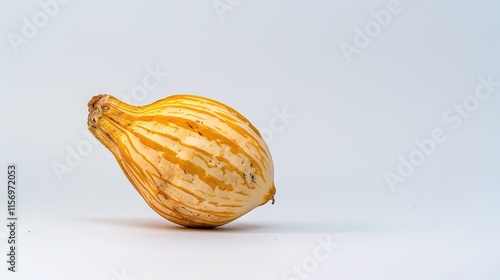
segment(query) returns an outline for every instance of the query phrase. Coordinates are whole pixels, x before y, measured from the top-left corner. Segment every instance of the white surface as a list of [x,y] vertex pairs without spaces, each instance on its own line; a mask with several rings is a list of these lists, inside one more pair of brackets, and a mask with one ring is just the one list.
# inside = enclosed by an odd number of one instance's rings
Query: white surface
[[[191,230],[166,223],[161,219],[144,217],[131,219],[127,217],[85,218],[49,219],[43,221],[23,221],[23,232],[30,231],[22,235],[22,256],[19,275],[22,279],[33,279],[43,275],[50,275],[56,279],[121,279],[115,273],[136,277],[128,279],[190,279],[203,277],[209,279],[298,279],[287,273],[297,266],[310,279],[495,279],[497,270],[498,238],[487,230],[470,227],[459,229],[448,229],[440,224],[402,229],[395,226],[353,221],[334,221],[322,222],[300,221],[266,221],[245,219],[215,230]],[[316,268],[313,260],[318,246],[320,253]],[[322,247],[324,243],[331,244],[330,252]]]
[[[212,1],[152,1],[147,3],[127,1],[72,1],[59,5],[59,10],[22,45],[12,46],[9,34],[23,35],[24,18],[31,20],[43,10],[37,1],[0,2],[0,73],[2,136],[0,151],[1,170],[14,161],[19,167],[18,211],[19,273],[13,274],[0,264],[0,279],[288,279],[415,279],[500,279],[500,219],[500,172],[499,85],[461,118],[454,105],[471,101],[482,77],[500,82],[500,39],[497,1],[401,1],[396,15],[348,61],[339,46],[343,43],[355,45],[356,28],[363,29],[374,21],[372,13],[396,5],[390,1],[220,1],[234,6],[219,18]],[[222,101],[248,117],[260,131],[266,131],[275,165],[276,204],[262,206],[229,225],[213,231],[188,230],[171,224],[149,209],[125,178],[111,154],[86,136],[87,101],[98,93],[109,93],[139,106],[176,93],[199,94]],[[391,188],[383,176],[387,172],[397,173],[400,160],[419,150],[415,142],[431,138],[435,129],[441,130],[444,138],[409,176]],[[307,275],[286,274],[296,265],[313,265],[320,241],[330,238],[339,245]],[[143,95],[133,95],[156,68],[159,73],[155,85]],[[92,147],[77,161],[68,162],[69,151]],[[6,255],[6,227],[0,227],[0,255]],[[0,214],[6,217],[6,190],[0,192]],[[67,165],[71,172],[55,174],[53,164]],[[285,111],[294,116],[283,122],[278,116]]]

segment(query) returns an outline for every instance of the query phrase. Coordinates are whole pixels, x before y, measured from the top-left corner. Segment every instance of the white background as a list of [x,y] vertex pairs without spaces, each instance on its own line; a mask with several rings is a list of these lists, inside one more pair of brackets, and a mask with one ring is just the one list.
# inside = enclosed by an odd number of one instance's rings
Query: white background
[[[18,165],[17,273],[8,272],[5,261],[0,266],[1,279],[106,279],[428,279],[451,280],[500,278],[500,205],[500,86],[482,90],[483,101],[474,96],[480,77],[500,82],[500,26],[498,1],[350,1],[154,1],[29,1],[0,1],[0,112],[2,121],[0,157],[4,189],[0,193],[1,216],[6,218],[6,167],[10,162]],[[260,131],[264,130],[275,162],[276,205],[265,204],[232,223],[215,230],[189,230],[165,221],[150,209],[126,179],[109,151],[85,137],[88,100],[98,93],[108,93],[139,106],[176,93],[199,94],[224,102],[248,117]],[[392,186],[386,179],[387,171],[399,176],[398,167],[413,154],[419,165]],[[443,132],[442,140],[425,156],[414,141],[427,141],[436,129]],[[149,69],[162,71],[154,88],[138,94],[144,78],[151,74]],[[0,230],[0,260],[6,259],[8,230],[4,225]],[[389,5],[394,13],[381,24],[373,14],[385,15]],[[468,109],[461,115],[453,110],[465,101]],[[66,166],[68,172],[58,174],[53,166]],[[347,44],[357,51],[346,55],[342,50]],[[275,112],[292,115],[284,123]],[[79,150],[86,152],[78,159],[69,155]],[[371,31],[371,38],[359,34],[358,29]],[[320,246],[326,242],[334,244],[328,250]]]

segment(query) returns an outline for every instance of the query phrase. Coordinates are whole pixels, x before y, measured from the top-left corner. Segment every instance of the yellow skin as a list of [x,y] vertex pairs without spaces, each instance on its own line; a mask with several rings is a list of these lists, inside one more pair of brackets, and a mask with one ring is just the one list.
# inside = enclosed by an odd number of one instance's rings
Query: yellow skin
[[175,223],[190,227],[216,227],[230,222],[240,217],[253,209],[274,199],[275,192],[273,163],[268,147],[258,131],[247,119],[233,109],[219,102],[203,97],[191,95],[177,95],[168,97],[145,106],[133,106],[122,102],[112,96],[103,94],[92,98],[89,104],[88,129],[106,148],[112,152],[128,179],[152,209],[165,218]]

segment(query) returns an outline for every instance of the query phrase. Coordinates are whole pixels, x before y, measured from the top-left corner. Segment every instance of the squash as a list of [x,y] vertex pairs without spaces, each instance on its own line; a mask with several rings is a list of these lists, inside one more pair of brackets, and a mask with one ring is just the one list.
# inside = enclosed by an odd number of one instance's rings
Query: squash
[[192,95],[174,95],[145,106],[135,106],[127,104],[110,95],[102,94],[93,97],[88,104],[88,127],[91,133],[113,154],[127,178],[150,207],[164,218],[177,224],[189,227],[216,227],[229,223],[270,200],[274,203],[275,188],[273,163],[269,149],[258,130],[243,116],[235,110],[224,104],[204,97]]

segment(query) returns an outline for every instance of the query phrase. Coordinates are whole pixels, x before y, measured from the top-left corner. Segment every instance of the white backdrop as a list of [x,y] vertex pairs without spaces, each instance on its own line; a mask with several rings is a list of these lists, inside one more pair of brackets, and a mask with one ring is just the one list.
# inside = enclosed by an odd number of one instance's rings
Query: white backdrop
[[[341,1],[255,1],[231,0],[188,1],[105,1],[31,0],[0,2],[0,78],[2,128],[0,152],[1,172],[0,212],[7,222],[7,164],[17,163],[16,273],[7,270],[9,263],[0,264],[1,279],[296,279],[431,279],[450,280],[499,278],[500,237],[500,169],[500,26],[498,1],[427,1],[423,0]],[[232,223],[212,231],[188,230],[164,220],[150,209],[126,179],[111,154],[86,131],[87,102],[98,93],[108,93],[135,105],[146,104],[175,93],[200,94],[223,102],[243,113],[265,136],[275,161],[276,205],[264,205]],[[10,230],[2,225],[0,232],[0,259],[8,259]]]

